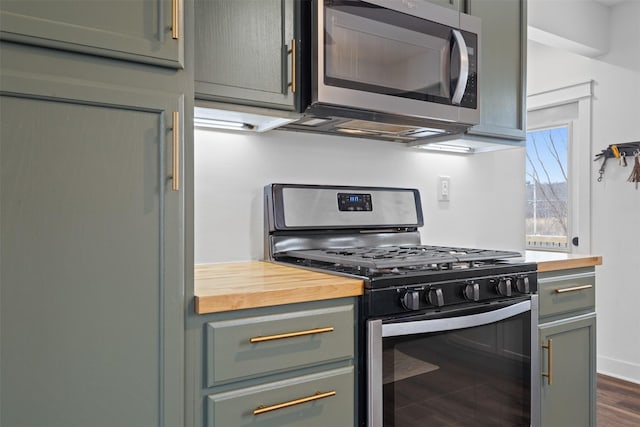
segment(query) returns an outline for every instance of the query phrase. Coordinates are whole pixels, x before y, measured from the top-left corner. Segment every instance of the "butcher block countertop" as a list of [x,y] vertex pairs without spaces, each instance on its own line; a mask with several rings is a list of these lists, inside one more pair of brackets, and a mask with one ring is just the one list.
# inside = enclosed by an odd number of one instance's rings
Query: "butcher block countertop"
[[250,261],[246,262],[195,265],[195,310],[197,314],[203,314],[243,309],[354,296],[363,295],[363,281],[356,279],[323,273],[261,261]]
[[536,262],[538,265],[538,272],[546,272],[585,267],[590,267],[602,264],[602,256],[571,254],[556,252],[534,251],[526,251],[525,258],[527,262]]

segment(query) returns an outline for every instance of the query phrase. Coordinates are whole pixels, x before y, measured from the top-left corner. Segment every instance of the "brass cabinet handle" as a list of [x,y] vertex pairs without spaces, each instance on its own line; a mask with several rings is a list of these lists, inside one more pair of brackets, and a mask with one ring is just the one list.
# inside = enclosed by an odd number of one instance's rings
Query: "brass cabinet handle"
[[318,328],[300,331],[286,333],[267,336],[252,337],[250,340],[251,343],[255,343],[275,340],[302,336],[323,333],[335,331],[333,327],[325,327],[323,328]]
[[557,289],[554,291],[559,294],[573,292],[592,288],[594,286],[592,285],[584,285],[580,286],[573,287],[569,288]]
[[179,37],[179,23],[180,7],[180,3],[179,5],[180,0],[172,0],[172,38],[174,39],[178,39]]
[[173,112],[173,141],[172,148],[173,156],[172,179],[172,191],[179,191],[179,143],[180,137],[179,112]]
[[553,358],[552,353],[552,339],[548,339],[547,345],[543,345],[542,348],[548,350],[547,358],[548,366],[548,372],[546,373],[542,373],[542,376],[547,378],[547,383],[548,385],[552,385],[552,381],[553,371],[552,362]]
[[291,87],[291,89],[292,93],[296,94],[296,40],[292,38],[291,43],[291,49],[286,53],[291,53],[291,73],[292,75],[291,82],[287,85]]
[[261,406],[252,411],[255,416],[256,415],[276,410],[285,408],[304,403],[326,398],[336,395],[336,391],[331,391],[327,392],[318,392],[315,394],[310,396],[281,403],[269,406]]

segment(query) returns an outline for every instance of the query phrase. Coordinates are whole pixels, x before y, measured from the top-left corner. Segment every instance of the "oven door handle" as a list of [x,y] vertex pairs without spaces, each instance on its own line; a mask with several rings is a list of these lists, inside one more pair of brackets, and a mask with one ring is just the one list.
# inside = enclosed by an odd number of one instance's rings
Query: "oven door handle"
[[495,310],[469,315],[456,317],[413,321],[382,324],[381,329],[382,337],[389,337],[446,331],[460,329],[484,325],[504,320],[517,315],[531,310],[531,301],[527,300]]

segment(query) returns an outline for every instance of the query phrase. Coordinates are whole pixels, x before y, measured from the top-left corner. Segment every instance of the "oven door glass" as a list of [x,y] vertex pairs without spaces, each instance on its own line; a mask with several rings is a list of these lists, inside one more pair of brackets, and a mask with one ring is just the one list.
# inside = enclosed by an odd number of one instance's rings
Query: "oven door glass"
[[[373,358],[380,357],[378,361],[369,360],[381,373],[381,378],[372,371],[368,374],[376,378],[369,384],[379,390],[372,390],[374,398],[370,405],[379,405],[383,414],[373,415],[369,426],[399,427],[428,426],[510,426],[531,426],[531,311],[525,311],[503,319],[479,325],[441,330],[450,319],[427,320],[422,322],[428,332],[415,333],[417,322],[382,323],[381,351],[373,351]],[[385,336],[384,329],[388,326],[395,328],[394,336]],[[381,397],[381,402],[374,401]]]
[[362,1],[325,1],[324,14],[324,84],[361,91],[452,105],[452,95],[456,90],[461,72],[460,49],[456,37],[462,37],[461,33],[441,24]]

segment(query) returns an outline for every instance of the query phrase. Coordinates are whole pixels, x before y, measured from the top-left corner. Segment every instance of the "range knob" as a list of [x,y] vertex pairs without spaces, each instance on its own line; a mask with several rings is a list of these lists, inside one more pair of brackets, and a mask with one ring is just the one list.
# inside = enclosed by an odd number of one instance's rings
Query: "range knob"
[[522,277],[518,277],[516,280],[516,288],[518,292],[528,294],[530,291],[529,280],[528,276],[524,276]]
[[431,288],[428,293],[427,298],[428,302],[433,305],[440,307],[444,305],[444,300],[443,293],[441,288]]
[[475,301],[475,302],[479,301],[480,297],[479,292],[480,291],[479,284],[475,282],[472,282],[465,285],[463,292],[465,298],[470,301]]
[[512,296],[512,279],[507,277],[507,278],[500,279],[497,286],[497,293],[503,296],[510,297]]
[[404,308],[408,310],[418,310],[420,303],[419,292],[410,290],[405,293],[401,298],[401,302]]

